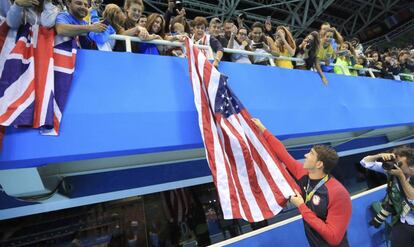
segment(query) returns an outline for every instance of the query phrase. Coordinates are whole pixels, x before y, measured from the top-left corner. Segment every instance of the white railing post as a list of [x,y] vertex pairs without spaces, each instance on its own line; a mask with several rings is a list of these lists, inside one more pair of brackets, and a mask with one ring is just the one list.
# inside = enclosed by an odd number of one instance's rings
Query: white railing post
[[376,78],[371,68],[368,68],[368,71],[370,75],[372,78]]
[[131,38],[128,36],[127,35],[125,39],[126,47],[126,52],[132,52],[131,42]]

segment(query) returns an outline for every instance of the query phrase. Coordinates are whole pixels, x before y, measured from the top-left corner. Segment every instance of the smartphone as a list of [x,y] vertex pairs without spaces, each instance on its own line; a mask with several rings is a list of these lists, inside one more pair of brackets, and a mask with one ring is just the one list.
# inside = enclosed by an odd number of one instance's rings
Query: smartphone
[[266,21],[266,23],[271,23],[271,16],[267,16]]
[[264,47],[263,43],[255,43],[257,44],[253,44],[253,48],[257,48],[255,49],[259,48],[263,48]]

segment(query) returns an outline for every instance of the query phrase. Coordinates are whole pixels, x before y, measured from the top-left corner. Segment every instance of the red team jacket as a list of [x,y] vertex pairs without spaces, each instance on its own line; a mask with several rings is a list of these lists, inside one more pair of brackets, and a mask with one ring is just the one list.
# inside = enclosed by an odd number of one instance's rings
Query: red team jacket
[[[349,245],[346,234],[346,232],[350,219],[352,210],[352,206],[349,193],[339,181],[329,175],[328,181],[316,191],[310,201],[305,204],[300,205],[298,209],[302,215],[304,221],[305,233],[309,242],[310,246],[320,247],[323,246],[339,246],[344,247]],[[309,182],[310,188],[313,188],[320,180],[309,180],[308,172],[299,161],[295,160],[287,151],[283,144],[268,131],[266,130],[263,135],[271,146],[272,150],[276,155],[285,165],[288,170],[293,176],[301,189],[302,196],[306,194],[305,190]]]

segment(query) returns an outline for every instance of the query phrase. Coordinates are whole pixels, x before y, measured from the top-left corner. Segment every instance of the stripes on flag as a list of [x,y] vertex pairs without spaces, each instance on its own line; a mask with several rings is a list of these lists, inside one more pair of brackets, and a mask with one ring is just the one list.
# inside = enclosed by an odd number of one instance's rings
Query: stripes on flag
[[288,198],[295,194],[292,188],[298,189],[294,180],[289,174],[286,169],[271,151],[267,142],[252,121],[250,115],[227,85],[227,77],[221,74],[209,63],[204,54],[194,47],[190,39],[186,39],[186,49],[189,66],[189,71],[194,93],[194,100],[198,113],[199,124],[206,151],[206,155],[219,196],[224,218],[229,219],[242,218],[250,222],[256,222],[271,218],[280,212],[287,202]]
[[55,40],[55,31],[38,25],[26,25],[20,27],[16,40],[17,40],[12,50],[6,54],[1,54],[5,59],[4,68],[0,68],[1,75],[0,80],[0,126],[29,126],[35,128],[39,128],[42,134],[47,135],[58,135],[62,116],[62,111],[66,101],[73,75],[76,57],[76,43],[73,39],[57,44]]

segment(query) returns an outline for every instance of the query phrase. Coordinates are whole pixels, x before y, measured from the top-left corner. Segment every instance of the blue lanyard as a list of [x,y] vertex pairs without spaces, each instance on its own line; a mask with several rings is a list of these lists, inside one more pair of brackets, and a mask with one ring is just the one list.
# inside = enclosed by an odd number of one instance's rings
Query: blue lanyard
[[305,204],[312,198],[315,193],[320,187],[326,183],[329,178],[328,175],[325,175],[312,190],[312,191],[308,193],[309,188],[310,184],[310,180],[308,177],[308,181],[307,186],[305,191],[306,193],[306,197]]

